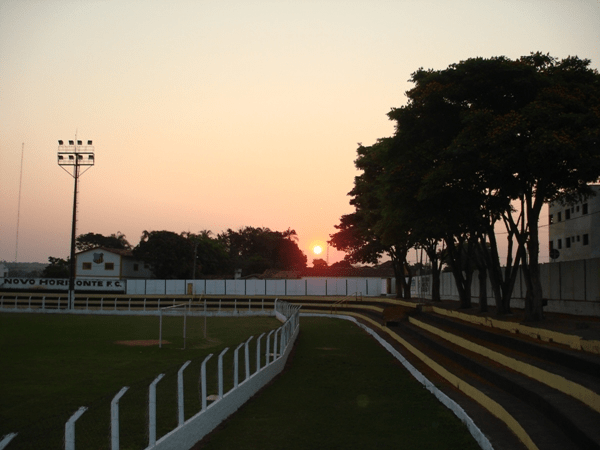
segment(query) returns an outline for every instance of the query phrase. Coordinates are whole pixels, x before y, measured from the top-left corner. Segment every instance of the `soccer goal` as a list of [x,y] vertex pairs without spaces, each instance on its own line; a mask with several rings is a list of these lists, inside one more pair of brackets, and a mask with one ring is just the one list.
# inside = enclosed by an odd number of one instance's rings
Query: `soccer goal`
[[183,303],[170,306],[164,307],[159,308],[159,348],[162,348],[163,339],[163,316],[178,316],[183,318],[183,349],[187,348],[186,347],[186,338],[187,318],[189,311],[191,307],[191,303]]

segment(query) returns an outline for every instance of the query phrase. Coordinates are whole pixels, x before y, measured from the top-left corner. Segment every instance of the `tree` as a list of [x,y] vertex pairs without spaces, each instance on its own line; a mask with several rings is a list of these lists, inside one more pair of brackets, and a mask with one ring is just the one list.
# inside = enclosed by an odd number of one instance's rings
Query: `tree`
[[115,234],[111,234],[110,236],[103,236],[105,235],[90,232],[90,233],[79,235],[76,239],[76,249],[79,251],[85,251],[93,248],[100,247],[115,249],[131,249],[131,246],[127,240],[125,235],[119,231]]
[[231,273],[228,255],[225,247],[221,241],[211,238],[212,232],[209,230],[203,230],[197,234],[186,232],[181,235],[191,241],[194,250],[195,260],[195,267],[192,268],[192,278],[196,278],[205,275],[223,275]]
[[134,256],[150,264],[155,277],[161,279],[182,279],[191,278],[193,274],[193,267],[194,247],[191,240],[186,238],[183,234],[179,234],[168,231],[153,231],[149,232],[145,230],[142,235],[139,243],[133,250]]
[[[463,252],[455,249],[477,243],[485,254],[498,306],[507,309],[518,264],[522,263],[527,287],[526,316],[528,320],[541,320],[543,300],[539,271],[539,214],[544,203],[567,195],[573,197],[589,194],[588,183],[596,181],[600,174],[600,74],[589,67],[590,61],[572,57],[560,60],[538,52],[514,61],[504,57],[470,59],[437,71],[420,69],[411,76],[416,87],[408,92],[409,102],[405,107],[392,110],[390,117],[398,122],[395,139],[421,156],[428,165],[419,182],[418,199],[432,202],[431,217],[442,211],[447,218],[441,222],[448,230],[445,238],[449,253],[459,257]],[[506,224],[509,238],[515,238],[514,248],[509,242],[508,267],[501,271],[493,225],[500,220]],[[388,173],[397,173],[401,165],[388,167]],[[457,283],[460,289],[467,289],[466,283]]]
[[313,268],[318,269],[326,269],[329,267],[326,261],[320,258],[316,258],[318,259],[313,259]]
[[65,259],[53,257],[48,257],[49,265],[45,267],[41,275],[42,278],[68,278],[70,271],[69,259]]
[[307,258],[297,245],[297,233],[289,228],[283,232],[273,231],[268,228],[256,228],[248,226],[235,231],[230,229],[218,235],[218,239],[227,251],[232,269],[241,269],[244,274],[261,273],[269,269],[286,270],[306,268]]
[[411,230],[406,223],[398,220],[394,215],[395,209],[384,209],[386,190],[385,180],[386,168],[385,159],[390,143],[390,138],[380,140],[370,148],[360,145],[357,150],[358,156],[355,162],[356,167],[363,172],[360,176],[355,177],[355,185],[348,195],[353,196],[349,203],[355,207],[355,212],[341,217],[340,224],[335,226],[339,231],[331,235],[329,243],[339,250],[345,251],[347,262],[354,263],[376,264],[383,254],[387,254],[391,260],[398,288],[397,295],[410,298],[411,275],[406,258],[408,251],[411,247]]

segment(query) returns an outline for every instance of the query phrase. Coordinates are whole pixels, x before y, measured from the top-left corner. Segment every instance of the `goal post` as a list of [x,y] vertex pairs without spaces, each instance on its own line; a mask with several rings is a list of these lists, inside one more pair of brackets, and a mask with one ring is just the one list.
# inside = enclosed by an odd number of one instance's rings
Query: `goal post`
[[163,324],[163,315],[170,316],[183,316],[183,349],[187,348],[186,347],[186,334],[187,317],[189,310],[191,307],[191,300],[190,302],[177,304],[171,306],[159,308],[159,348],[162,348]]

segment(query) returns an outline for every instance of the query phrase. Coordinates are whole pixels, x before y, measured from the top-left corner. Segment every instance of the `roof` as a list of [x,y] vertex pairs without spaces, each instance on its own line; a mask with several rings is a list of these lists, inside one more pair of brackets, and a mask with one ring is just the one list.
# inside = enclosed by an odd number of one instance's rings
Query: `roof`
[[103,247],[96,247],[94,248],[93,248],[76,253],[76,255],[94,251],[99,251],[99,250],[111,253],[116,254],[123,257],[134,258],[132,250],[128,249],[118,249]]

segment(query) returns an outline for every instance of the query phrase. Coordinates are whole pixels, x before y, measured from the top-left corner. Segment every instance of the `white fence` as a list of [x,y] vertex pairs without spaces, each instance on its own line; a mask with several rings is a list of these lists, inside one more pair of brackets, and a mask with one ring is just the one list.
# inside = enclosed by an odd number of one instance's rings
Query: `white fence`
[[[550,263],[540,265],[540,271],[544,298],[548,300],[544,311],[581,315],[600,316],[600,259],[595,259]],[[442,299],[458,300],[459,296],[454,278],[451,273],[446,272],[441,274],[440,287],[440,294]],[[431,299],[431,276],[413,277],[412,296]],[[526,292],[526,287],[522,272],[520,271],[515,284],[511,306],[523,309]],[[475,271],[471,288],[472,301],[478,304],[479,290],[479,279]],[[487,283],[487,297],[490,305],[495,305],[491,284],[488,278]]]
[[[224,382],[223,359],[230,348],[225,348],[217,357],[218,396],[211,398],[207,394],[207,384],[206,363],[214,354],[208,355],[202,363],[200,373],[196,375],[200,382],[201,402],[201,410],[187,420],[184,420],[184,395],[183,372],[190,363],[188,360],[179,370],[177,376],[177,400],[178,424],[174,429],[162,436],[157,436],[156,416],[157,404],[156,387],[165,374],[159,374],[148,387],[147,427],[148,444],[145,450],[186,450],[192,448],[196,443],[213,430],[283,370],[299,331],[299,307],[275,300],[274,315],[285,324],[269,333],[262,333],[255,341],[256,365],[254,372],[250,374],[250,344],[253,336],[233,349],[233,386],[228,392],[224,392]],[[123,387],[113,399],[110,406],[110,438],[112,450],[120,450],[120,432],[128,425],[119,423],[119,402],[122,397],[127,395],[128,387]],[[64,445],[66,450],[75,450],[76,423],[87,411],[87,407],[80,407],[67,421],[64,428]],[[0,438],[0,450],[6,449],[11,450],[10,443],[19,433],[11,433]],[[243,348],[244,368],[241,378],[239,367],[239,352]],[[261,355],[264,349],[264,356],[261,363]],[[146,410],[139,413],[146,414]]]

